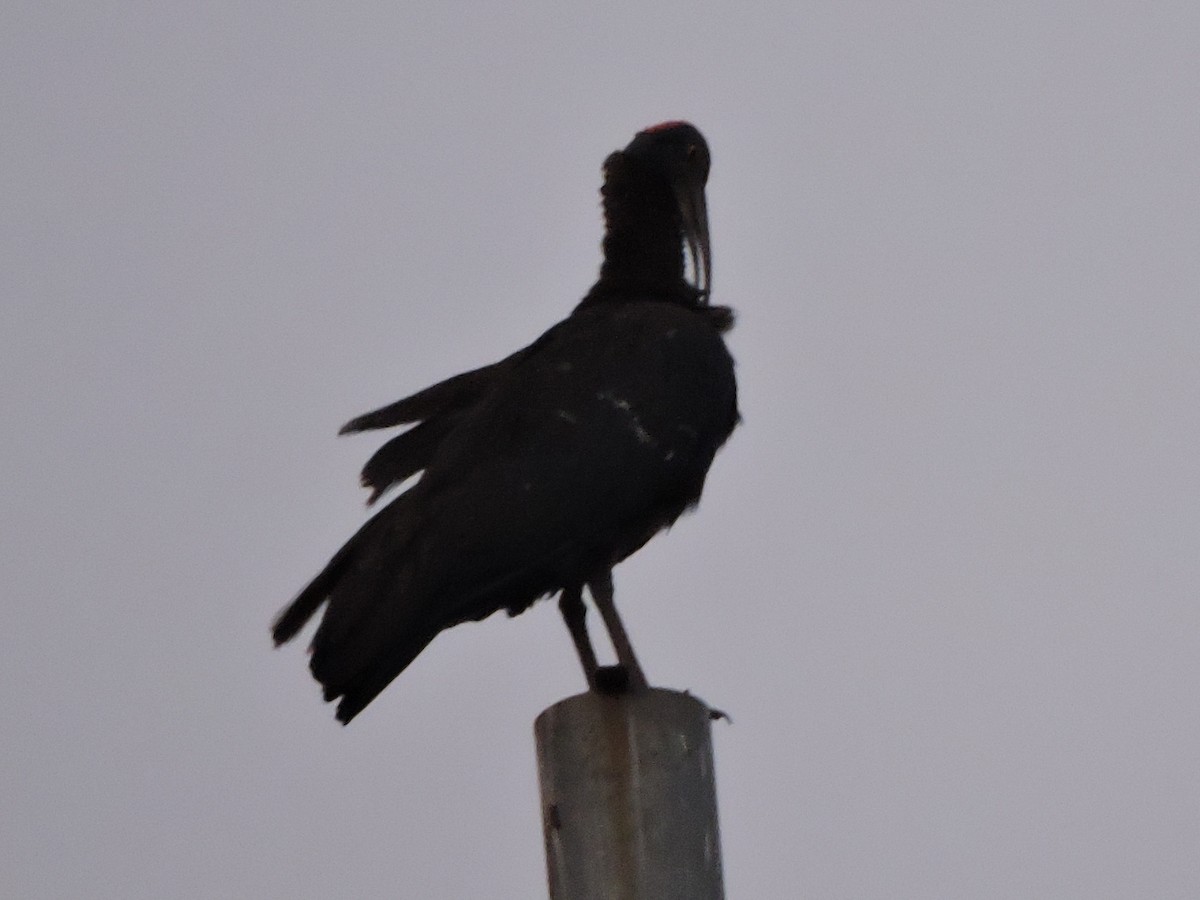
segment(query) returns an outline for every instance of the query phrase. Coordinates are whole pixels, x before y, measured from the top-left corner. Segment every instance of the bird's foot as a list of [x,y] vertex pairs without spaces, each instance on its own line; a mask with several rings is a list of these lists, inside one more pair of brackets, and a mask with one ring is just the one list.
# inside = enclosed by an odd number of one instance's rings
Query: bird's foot
[[647,685],[643,676],[639,678],[640,672],[635,675],[628,666],[621,664],[598,667],[595,671],[593,688],[596,692],[608,695],[617,695],[646,689]]

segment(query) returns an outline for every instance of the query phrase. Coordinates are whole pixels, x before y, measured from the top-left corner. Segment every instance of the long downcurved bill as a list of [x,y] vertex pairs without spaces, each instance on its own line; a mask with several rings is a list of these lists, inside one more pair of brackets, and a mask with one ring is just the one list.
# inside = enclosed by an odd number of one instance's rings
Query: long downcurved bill
[[682,238],[691,264],[693,284],[700,293],[702,301],[707,303],[711,292],[711,252],[704,186],[679,185],[676,191],[682,222]]

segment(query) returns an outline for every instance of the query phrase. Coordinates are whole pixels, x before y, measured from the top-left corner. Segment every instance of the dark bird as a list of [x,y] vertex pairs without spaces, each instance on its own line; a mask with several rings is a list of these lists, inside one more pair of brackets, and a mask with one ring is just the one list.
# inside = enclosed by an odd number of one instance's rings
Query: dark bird
[[[337,719],[346,724],[404,670],[439,632],[461,622],[481,620],[502,609],[515,616],[543,596],[560,593],[560,606],[591,689],[641,689],[647,684],[613,605],[611,569],[698,502],[712,459],[739,421],[733,363],[721,336],[734,322],[730,308],[710,305],[711,265],[705,191],[711,156],[702,134],[687,122],[668,122],[645,130],[605,161],[602,193],[606,227],[599,279],[571,314],[528,346],[492,365],[465,372],[345,424],[341,434],[416,423],[381,446],[361,473],[372,504],[386,490],[421,471],[421,478],[365,523],[274,622],[275,644],[291,640],[322,604],[328,604],[312,642],[310,668],[329,701],[338,700]],[[601,670],[587,634],[582,588],[586,585],[609,631],[619,665]]]

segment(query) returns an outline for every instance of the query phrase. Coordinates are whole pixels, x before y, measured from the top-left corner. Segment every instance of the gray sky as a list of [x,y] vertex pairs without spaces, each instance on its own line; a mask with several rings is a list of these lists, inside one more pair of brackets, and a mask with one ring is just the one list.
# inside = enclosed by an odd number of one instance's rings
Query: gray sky
[[741,311],[733,336],[746,422],[716,461],[701,510],[617,570],[618,599],[653,682],[694,691],[735,718],[715,732],[728,894],[733,898],[1157,898],[1200,897],[1200,114],[1200,5],[998,3],[653,5],[478,4],[471,13],[425,4],[7,4],[0,16],[0,384],[0,563],[5,579],[0,658],[7,708],[0,760],[0,895],[25,898],[512,898],[545,895],[531,723],[542,708],[583,686],[554,605],[447,632],[347,730],[337,726],[306,671],[303,647],[270,650],[267,623],[365,517],[356,473],[379,439],[334,437],[346,418],[522,346],[567,312],[593,281],[600,254],[599,164],[639,128],[667,118],[691,118],[713,146],[710,196],[717,300]]

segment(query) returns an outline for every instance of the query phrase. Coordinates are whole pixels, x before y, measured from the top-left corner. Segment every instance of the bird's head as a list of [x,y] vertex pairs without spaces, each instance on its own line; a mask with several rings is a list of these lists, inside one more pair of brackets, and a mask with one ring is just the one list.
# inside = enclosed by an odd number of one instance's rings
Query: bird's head
[[691,261],[694,286],[705,303],[711,290],[711,255],[705,193],[705,188],[710,166],[710,155],[706,141],[696,127],[684,121],[669,121],[640,131],[621,153],[629,163],[644,169],[647,173],[664,180],[671,190],[678,213],[681,239]]

